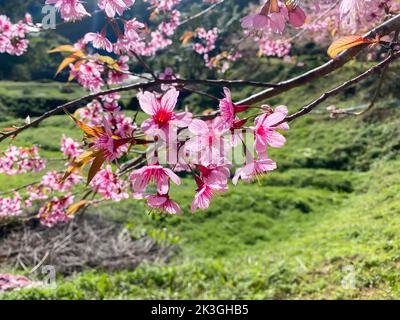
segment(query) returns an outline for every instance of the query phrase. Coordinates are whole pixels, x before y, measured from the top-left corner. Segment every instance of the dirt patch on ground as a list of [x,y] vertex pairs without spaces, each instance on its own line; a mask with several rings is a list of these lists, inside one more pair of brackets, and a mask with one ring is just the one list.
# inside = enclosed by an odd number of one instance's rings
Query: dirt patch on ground
[[134,240],[123,226],[104,219],[96,215],[84,215],[68,223],[51,228],[43,227],[36,221],[32,221],[27,224],[10,226],[0,228],[0,266],[30,270],[41,265],[50,265],[55,267],[56,271],[64,275],[69,275],[75,272],[80,272],[85,269],[94,268],[106,271],[133,270],[143,261],[156,261],[165,262],[177,251],[177,247],[170,245],[158,245],[154,239],[146,237]]

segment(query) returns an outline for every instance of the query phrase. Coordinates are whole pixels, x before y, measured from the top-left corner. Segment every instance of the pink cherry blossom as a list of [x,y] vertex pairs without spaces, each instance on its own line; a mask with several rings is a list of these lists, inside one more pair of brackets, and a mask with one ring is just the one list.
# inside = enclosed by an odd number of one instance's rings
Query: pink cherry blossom
[[4,15],[0,15],[0,53],[7,53],[10,55],[20,56],[26,52],[29,44],[29,40],[25,38],[30,32],[28,26],[28,22],[20,21],[15,24],[11,23],[10,19]]
[[28,47],[29,41],[25,39],[13,39],[15,40],[11,41],[9,46],[7,47],[6,52],[11,55],[20,56],[26,52]]
[[141,92],[136,96],[138,97],[141,109],[147,114],[151,116],[151,118],[143,122],[141,127],[144,132],[150,135],[156,134],[158,130],[163,131],[167,136],[172,126],[183,127],[187,126],[190,122],[192,118],[192,114],[188,112],[175,113],[173,111],[176,105],[179,93],[176,89],[172,88],[161,97],[159,97],[155,94],[150,92]]
[[90,184],[94,191],[102,196],[104,199],[111,200],[118,202],[125,199],[128,199],[129,197],[127,190],[128,187],[126,182],[119,178],[112,170],[111,166],[107,166],[106,169],[100,170],[93,179]]
[[90,16],[90,14],[88,13],[80,0],[46,0],[46,4],[52,4],[59,10],[61,14],[61,18],[66,21],[72,21],[79,20],[86,16]]
[[105,160],[111,162],[121,157],[126,151],[126,144],[133,140],[129,137],[125,138],[115,138],[115,133],[111,130],[110,123],[104,120],[104,130],[94,143],[94,150],[101,151],[103,155]]
[[129,78],[129,64],[128,66],[129,57],[127,56],[121,56],[115,63],[115,64],[118,69],[119,70],[110,70],[108,74],[108,78],[107,82],[109,85],[118,84],[122,84],[124,80]]
[[39,172],[43,170],[46,165],[46,161],[40,158],[38,147],[34,145],[30,148],[26,148],[13,146],[8,147],[6,151],[0,154],[0,172],[5,174],[10,175],[22,174],[30,172]]
[[0,197],[0,218],[17,216],[21,214],[22,214],[22,199],[19,193],[14,193],[12,197],[6,197],[4,198]]
[[253,160],[247,164],[243,167],[238,169],[237,170],[233,179],[232,180],[233,184],[236,185],[238,181],[239,178],[246,181],[251,181],[255,179],[257,177],[271,171],[275,170],[277,167],[276,163],[270,159],[266,158],[262,159],[256,160]]
[[59,223],[64,223],[70,221],[71,217],[67,215],[66,211],[72,204],[74,200],[74,196],[70,194],[63,197],[55,197],[49,202],[40,208],[38,215],[40,220],[42,224],[46,226],[51,227]]
[[214,186],[219,185],[218,189],[227,189],[228,178],[230,177],[230,165],[226,165],[226,164],[221,165],[209,164],[208,166],[198,165],[196,167],[200,172],[201,179],[207,184],[210,185]]
[[170,169],[162,167],[161,165],[155,164],[150,164],[135,171],[130,174],[130,178],[134,192],[139,194],[143,193],[151,182],[154,182],[156,185],[158,193],[164,195],[168,193],[169,189],[169,180],[173,181],[175,184],[180,185],[181,181],[177,175]]
[[130,7],[134,5],[135,1],[136,0],[98,0],[98,5],[101,9],[105,11],[108,17],[113,18],[116,14],[121,15],[123,15],[124,11],[129,9]]
[[234,127],[234,124],[237,119],[236,114],[237,113],[242,112],[248,109],[248,106],[238,106],[233,103],[231,93],[229,89],[227,88],[223,88],[225,96],[224,98],[220,100],[219,107],[220,114],[222,118],[227,124],[228,127],[230,128]]
[[81,85],[92,92],[99,92],[104,84],[104,80],[102,78],[102,74],[104,70],[103,66],[94,62],[85,62],[87,63],[82,63],[77,67],[70,64],[71,74],[78,82]]
[[86,34],[83,39],[83,42],[87,44],[88,43],[92,43],[94,48],[98,49],[102,49],[107,51],[109,52],[113,52],[113,46],[111,42],[106,38],[105,34],[101,33],[92,33],[92,32]]
[[83,150],[80,144],[72,139],[63,135],[61,139],[61,152],[65,155],[70,158],[74,158],[76,157],[83,152]]
[[0,274],[0,292],[10,291],[12,290],[31,287],[36,284],[30,280],[26,277],[21,275],[5,274]]
[[112,115],[110,114],[106,116],[107,121],[111,124],[113,125],[113,131],[115,135],[124,138],[132,137],[134,132],[137,128],[137,124],[133,123],[133,119],[120,112],[114,112]]
[[193,45],[193,50],[199,54],[203,54],[203,55],[208,53],[216,48],[216,42],[218,38],[219,30],[218,28],[214,28],[210,30],[207,30],[201,27],[196,30],[195,37],[196,38],[200,40],[200,42],[195,42]]
[[171,200],[168,194],[165,195],[159,194],[155,195],[150,195],[146,196],[148,206],[154,209],[160,210],[160,211],[169,213],[170,214],[179,214],[181,213],[181,209],[177,203]]
[[298,28],[304,25],[304,24],[306,20],[306,15],[304,11],[300,7],[296,6],[295,8],[289,10],[288,13],[288,19],[292,26]]
[[279,148],[285,144],[286,140],[284,136],[277,131],[279,129],[286,128],[287,124],[281,127],[277,126],[284,120],[286,116],[284,112],[282,112],[282,108],[270,114],[266,113],[260,116],[255,119],[255,127],[253,127],[254,132],[255,136],[255,148],[257,152],[260,156],[265,154],[268,145],[272,147]]
[[101,103],[97,100],[93,100],[93,101],[89,103],[86,107],[78,109],[77,113],[78,113],[82,121],[86,123],[91,126],[101,126],[103,122],[103,116],[104,110]]
[[227,187],[218,183],[208,183],[201,178],[195,175],[195,179],[197,186],[196,193],[194,199],[192,203],[191,208],[192,214],[198,209],[204,210],[208,208],[211,202],[212,197],[217,193],[227,192]]
[[288,56],[291,50],[292,46],[290,42],[284,39],[270,39],[264,36],[259,39],[258,43],[259,45],[260,53],[265,56],[275,56],[281,58]]
[[249,15],[241,19],[242,27],[246,29],[265,30],[271,29],[274,32],[282,34],[285,28],[286,22],[287,21],[294,27],[300,27],[305,24],[306,16],[304,11],[297,5],[295,1],[286,1],[283,6],[278,0],[270,0],[265,2],[258,13]]
[[[43,176],[38,189],[43,188],[47,188],[48,192],[55,192],[53,191],[65,192],[70,191],[74,186],[83,181],[83,177],[73,173],[69,176],[63,181],[61,183],[64,173],[59,173],[55,171],[50,171]],[[36,200],[35,198],[30,200]]]
[[185,143],[185,148],[191,155],[197,157],[191,161],[194,163],[203,164],[219,164],[225,157],[227,150],[226,135],[229,131],[227,124],[221,117],[217,117],[212,121],[206,122],[202,120],[196,119],[192,121],[188,128],[189,130],[194,136]]

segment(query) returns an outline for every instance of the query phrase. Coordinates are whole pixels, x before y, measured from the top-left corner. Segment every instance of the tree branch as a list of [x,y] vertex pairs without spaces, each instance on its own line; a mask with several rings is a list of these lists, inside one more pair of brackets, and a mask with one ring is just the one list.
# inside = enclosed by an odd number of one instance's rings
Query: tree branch
[[372,67],[363,73],[352,79],[345,82],[339,86],[331,90],[326,92],[317,99],[313,101],[309,104],[305,106],[294,114],[288,116],[283,122],[289,122],[306,114],[312,111],[316,107],[330,97],[335,95],[339,93],[343,90],[359,82],[375,73],[379,72],[387,67],[391,63],[395,60],[400,57],[400,52],[396,52],[388,57],[384,60],[378,64]]
[[[276,87],[268,89],[247,98],[237,103],[239,104],[253,104],[278,95],[289,90],[324,76],[338,69],[354,58],[360,52],[368,46],[366,45],[361,45],[345,51],[336,58],[324,64],[301,75],[285,81],[278,83]],[[375,28],[362,37],[373,39],[377,35],[381,36],[387,35],[394,31],[400,29],[400,14],[399,14]]]
[[220,0],[220,1],[213,4],[208,7],[202,11],[186,19],[179,23],[179,27],[196,19],[206,14],[211,11],[217,6],[223,3],[226,0]]
[[[144,89],[162,84],[203,84],[221,86],[246,85],[257,87],[269,87],[269,89],[263,91],[237,103],[240,104],[252,104],[277,95],[316,79],[324,76],[343,66],[368,45],[362,45],[357,47],[347,50],[341,54],[335,59],[331,60],[327,63],[304,74],[286,81],[276,84],[265,83],[252,81],[234,80],[196,80],[186,79],[164,80],[156,79],[152,81],[134,84],[116,88],[89,95],[75,100],[59,106],[45,113],[41,116],[30,123],[17,128],[13,131],[0,133],[0,142],[10,137],[14,137],[23,131],[40,123],[51,116],[60,112],[64,109],[69,109],[75,107],[104,95],[119,92],[134,90]],[[389,34],[394,31],[400,29],[400,14],[399,14],[374,29],[365,35],[366,38],[375,38],[376,35],[383,36]]]
[[122,92],[134,90],[144,89],[163,84],[205,84],[213,86],[224,86],[243,85],[259,87],[272,87],[276,85],[272,84],[252,81],[234,80],[202,80],[186,79],[164,80],[156,79],[153,81],[143,82],[102,91],[98,93],[88,95],[64,104],[56,107],[53,109],[45,113],[36,119],[25,125],[14,129],[16,130],[8,132],[0,132],[0,142],[1,142],[8,138],[17,136],[18,134],[27,129],[35,126],[39,124],[44,120],[58,113],[60,113],[65,109],[70,109],[81,105],[86,102],[88,102],[101,96],[118,92]]

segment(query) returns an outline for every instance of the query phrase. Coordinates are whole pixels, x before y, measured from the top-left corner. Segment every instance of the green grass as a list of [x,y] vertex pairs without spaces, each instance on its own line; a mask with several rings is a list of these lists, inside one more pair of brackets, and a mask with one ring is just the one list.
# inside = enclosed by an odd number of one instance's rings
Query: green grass
[[[118,210],[105,207],[100,210],[117,221],[125,220],[134,235],[138,228],[156,237],[155,229],[161,235],[163,228],[182,246],[182,252],[168,265],[144,264],[133,272],[121,272],[110,274],[89,271],[69,279],[60,279],[57,289],[32,289],[6,294],[3,298],[111,299],[128,298],[142,299],[165,298],[243,299],[320,298],[399,298],[398,285],[400,278],[397,271],[400,257],[399,252],[400,202],[397,198],[400,179],[398,174],[400,162],[395,161],[380,165],[372,172],[356,174],[359,182],[352,193],[331,191],[334,181],[324,190],[315,186],[321,184],[311,171],[295,170],[282,174],[288,176],[296,174],[299,183],[304,183],[312,173],[316,184],[301,188],[297,187],[277,186],[258,188],[254,185],[241,186],[217,200],[209,211],[192,216],[186,212],[183,218],[152,216],[145,216],[136,204],[127,202],[118,206]],[[347,290],[341,285],[349,270],[354,270],[356,288]],[[178,197],[182,200],[187,197],[179,193]]]
[[0,81],[0,96],[6,96],[14,98],[18,98],[22,97],[29,98],[43,98],[50,97],[64,99],[71,99],[77,98],[84,94],[84,90],[76,84],[73,83],[67,84],[59,82],[48,81],[38,82],[24,82],[4,81]]

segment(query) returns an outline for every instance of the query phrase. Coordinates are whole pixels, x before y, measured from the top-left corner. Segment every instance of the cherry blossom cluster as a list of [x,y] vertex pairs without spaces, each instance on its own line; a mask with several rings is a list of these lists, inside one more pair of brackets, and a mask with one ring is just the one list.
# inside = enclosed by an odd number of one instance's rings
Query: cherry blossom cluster
[[0,274],[0,292],[3,292],[18,289],[30,287],[31,287],[36,284],[35,283],[27,278],[27,277],[19,275],[7,274]]
[[[340,2],[329,0],[318,1],[315,10],[308,12],[309,20],[303,27],[308,31],[305,35],[309,36],[313,41],[320,42],[326,40],[331,40],[332,34],[337,35],[345,35],[355,33],[361,34],[370,29],[378,23],[382,22],[386,15],[399,12],[400,8],[399,2],[394,0],[341,0]],[[312,1],[305,1],[305,5],[310,6]]]
[[[246,152],[246,161],[244,166],[237,169],[232,181],[235,185],[239,179],[250,181],[258,176],[274,170],[277,166],[275,162],[267,157],[267,147],[279,148],[283,146],[286,140],[280,132],[290,129],[285,121],[288,109],[282,105],[273,110],[265,105],[261,110],[260,115],[255,118],[254,126],[244,127],[249,118],[241,118],[237,115],[247,110],[249,106],[240,106],[233,103],[230,91],[225,87],[225,97],[220,101],[219,110],[221,115],[211,120],[204,121],[199,119],[193,119],[191,114],[187,112],[179,113],[174,112],[179,94],[174,88],[161,95],[151,92],[144,92],[137,94],[142,110],[151,117],[144,121],[141,128],[146,135],[156,137],[168,144],[169,151],[174,147],[169,141],[172,136],[177,136],[177,128],[186,128],[185,138],[181,139],[177,151],[179,155],[172,162],[171,168],[161,165],[155,152],[147,165],[132,172],[129,176],[134,193],[134,197],[138,199],[146,199],[147,203],[151,208],[175,214],[181,212],[179,205],[170,198],[170,183],[180,185],[181,181],[175,172],[184,169],[192,174],[197,186],[191,208],[193,213],[198,209],[208,209],[213,195],[228,191],[228,182],[231,176],[230,170],[232,165],[226,156],[231,147],[247,147],[243,140],[242,131],[247,128],[254,136],[253,146],[256,152],[256,157],[250,152]],[[148,186],[154,182],[157,194],[148,193]]]
[[234,51],[230,52],[224,51],[213,56],[210,53],[216,49],[216,44],[220,30],[215,27],[210,30],[207,30],[201,27],[202,28],[197,28],[193,35],[193,42],[192,47],[195,52],[203,56],[204,61],[206,66],[210,69],[216,69],[218,72],[223,73],[230,67],[230,63],[235,61],[242,57],[241,51]]
[[145,1],[150,3],[152,6],[161,11],[170,11],[172,10],[174,6],[178,5],[181,1],[182,0],[145,0]]
[[4,217],[8,217],[17,216],[21,214],[23,209],[21,196],[16,192],[15,192],[12,197],[4,197],[4,198],[0,196],[0,218]]
[[68,208],[72,205],[74,200],[74,196],[70,194],[65,195],[67,196],[59,197],[53,197],[47,204],[40,208],[38,215],[41,221],[41,223],[49,227],[51,227],[57,224],[69,221],[72,217],[67,214]]
[[107,200],[112,200],[118,202],[125,199],[129,199],[128,185],[125,181],[121,179],[113,172],[112,168],[108,165],[105,169],[100,170],[96,175],[90,184],[94,191],[100,195]]
[[400,9],[400,5],[398,1],[390,0],[366,0],[362,1],[358,0],[342,0],[339,7],[339,12],[340,26],[342,29],[354,32],[360,31],[360,26],[365,30],[370,27],[375,23],[380,20],[388,13],[391,11],[397,11]]
[[[77,0],[46,0],[46,4],[54,5],[60,12],[62,19],[66,21],[73,21],[80,20],[85,17],[90,15],[84,6],[85,1]],[[112,18],[117,15],[123,15],[124,11],[128,10],[132,6],[133,6],[136,0],[98,0],[98,7],[106,13],[108,17]]]
[[[135,18],[130,20],[123,20],[123,31],[120,25],[114,21],[112,24],[112,30],[115,34],[117,40],[113,44],[106,36],[106,27],[99,33],[87,33],[77,44],[77,46],[85,46],[90,43],[95,48],[119,55],[124,54],[130,56],[135,54],[143,56],[154,56],[160,50],[172,44],[171,38],[174,34],[180,23],[181,12],[172,8],[181,2],[178,0],[161,1],[155,0],[149,1],[153,9],[153,16],[157,16],[161,14],[162,18],[158,25],[150,33],[145,30],[146,25]],[[116,14],[122,15],[122,13],[133,5],[134,1],[128,0],[120,1],[105,0],[98,3],[101,9],[105,10],[108,16],[112,17]],[[96,78],[102,71],[101,69],[96,71]],[[125,59],[121,63],[127,62],[126,57]],[[119,68],[123,70],[128,70],[121,67]]]
[[264,37],[260,37],[262,38],[258,41],[259,45],[260,53],[265,56],[275,56],[280,58],[288,56],[290,52],[292,45],[289,41],[281,39],[272,40]]
[[258,13],[252,14],[245,17],[241,20],[242,26],[244,28],[259,30],[270,30],[274,32],[282,34],[284,32],[287,21],[294,27],[299,28],[305,23],[306,15],[302,8],[298,4],[299,1],[293,0],[286,0],[282,2],[277,0],[267,0]]
[[33,146],[30,148],[11,146],[0,155],[0,172],[8,175],[12,175],[21,174],[29,172],[39,172],[43,170],[46,165],[46,161],[40,158],[39,152],[37,146]]
[[26,15],[25,19],[15,24],[11,23],[10,19],[4,15],[0,15],[0,53],[7,53],[11,55],[19,56],[25,53],[28,49],[29,41],[25,38],[29,33],[29,26],[33,25],[30,15]]
[[[332,41],[332,36],[341,36],[354,33],[362,34],[378,23],[383,21],[386,15],[400,11],[400,2],[393,0],[339,0],[323,0],[315,2],[311,0],[295,1],[266,0],[259,9],[252,9],[250,14],[242,18],[241,23],[246,35],[253,38],[259,47],[261,55],[268,56],[285,57],[289,55],[292,44],[301,33],[301,39],[309,39],[314,42],[325,44]],[[287,25],[292,27],[287,31]]]
[[[27,209],[32,207],[35,201],[42,202],[48,199],[52,194],[69,192],[74,187],[83,181],[82,175],[72,174],[63,180],[64,172],[48,171],[39,182],[28,185],[22,192],[13,192],[11,196],[0,197],[0,217],[7,218],[19,216]],[[37,145],[30,148],[26,148],[12,146],[8,147],[0,161],[1,165],[1,169],[0,173],[10,174],[21,174],[42,171],[45,167],[45,161],[39,157]],[[74,158],[83,152],[82,146],[70,138],[63,136],[61,140],[61,151],[69,158]],[[65,221],[56,206],[57,211],[56,215],[51,213],[53,207],[47,208],[47,203],[42,209],[46,208],[48,215],[52,217],[53,221],[59,219]],[[41,222],[47,225],[47,216],[41,215]]]
[[69,158],[74,158],[76,157],[83,152],[83,150],[81,144],[75,141],[71,138],[64,135],[63,135],[61,139],[61,152],[66,156]]
[[[71,175],[63,181],[62,179],[64,174],[52,171],[50,171],[43,176],[40,183],[27,186],[23,196],[18,192],[14,192],[12,196],[4,197],[0,197],[0,217],[5,218],[16,217],[22,215],[23,211],[32,207],[34,202],[37,201],[42,202],[49,199],[49,196],[57,192],[61,193],[70,191],[74,186],[82,182],[83,178],[80,176],[75,174]],[[46,203],[41,207],[38,217],[43,225],[53,225],[57,222],[64,222],[68,220],[65,210],[61,210],[60,205],[53,206]],[[70,202],[65,202],[65,209],[67,209]],[[54,202],[53,198],[50,202]],[[71,197],[66,197],[71,199]]]

